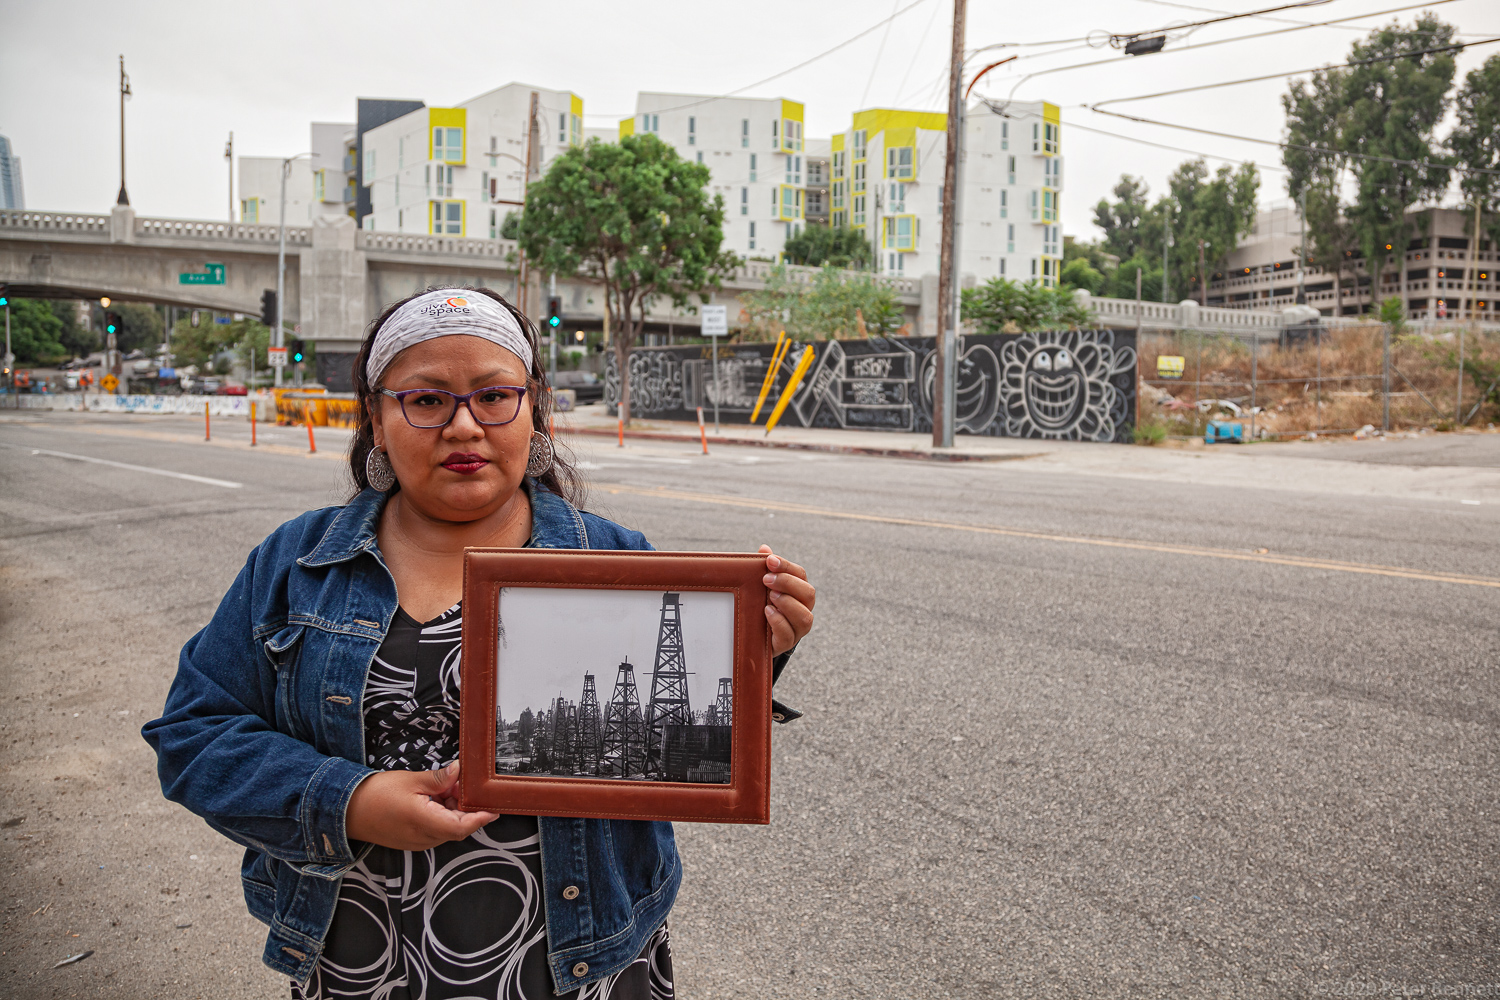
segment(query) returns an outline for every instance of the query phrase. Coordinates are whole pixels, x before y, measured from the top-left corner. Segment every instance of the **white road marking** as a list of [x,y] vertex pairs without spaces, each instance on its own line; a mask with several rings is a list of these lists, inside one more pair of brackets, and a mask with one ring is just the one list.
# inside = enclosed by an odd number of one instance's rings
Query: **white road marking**
[[40,449],[31,449],[31,454],[104,465],[134,471],[158,475],[226,488],[241,488],[243,484],[236,482],[199,476],[167,470],[124,463],[91,457]]

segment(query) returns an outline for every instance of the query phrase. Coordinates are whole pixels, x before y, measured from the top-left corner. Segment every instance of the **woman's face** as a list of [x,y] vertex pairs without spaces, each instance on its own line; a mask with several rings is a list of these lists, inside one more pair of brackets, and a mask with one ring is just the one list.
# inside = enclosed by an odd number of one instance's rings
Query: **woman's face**
[[[524,477],[533,427],[529,392],[516,418],[503,426],[479,424],[466,406],[459,404],[446,427],[414,428],[403,415],[400,401],[380,393],[371,400],[375,447],[385,449],[401,488],[401,495],[427,515],[440,520],[471,521],[495,512],[512,498]],[[388,366],[380,383],[394,393],[414,389],[439,389],[461,395],[480,388],[499,385],[524,386],[528,384],[526,367],[516,355],[486,340],[468,335],[450,335],[425,341],[403,350]],[[422,406],[441,408],[440,397],[417,396],[406,397],[407,410],[419,421]]]

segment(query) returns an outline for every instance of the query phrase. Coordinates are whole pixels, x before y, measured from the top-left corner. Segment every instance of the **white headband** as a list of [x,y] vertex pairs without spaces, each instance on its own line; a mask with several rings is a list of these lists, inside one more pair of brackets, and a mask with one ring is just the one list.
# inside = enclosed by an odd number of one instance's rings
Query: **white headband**
[[529,369],[532,359],[532,348],[515,317],[496,300],[464,288],[446,288],[430,291],[411,299],[390,315],[377,334],[367,360],[367,379],[372,386],[377,385],[383,372],[401,351],[418,343],[444,336],[467,335],[487,340],[515,354]]

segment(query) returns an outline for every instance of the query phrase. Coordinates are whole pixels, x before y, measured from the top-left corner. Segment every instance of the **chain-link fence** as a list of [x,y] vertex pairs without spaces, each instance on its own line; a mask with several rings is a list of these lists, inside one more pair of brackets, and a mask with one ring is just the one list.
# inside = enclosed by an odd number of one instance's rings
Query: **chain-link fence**
[[1140,345],[1142,382],[1140,426],[1145,432],[1201,436],[1209,420],[1239,419],[1247,437],[1270,438],[1357,432],[1366,428],[1393,430],[1427,427],[1442,430],[1486,425],[1500,420],[1500,333],[1459,327],[1422,333],[1394,333],[1384,324],[1284,330],[1279,338],[1252,343],[1247,337],[1195,330],[1144,334]]

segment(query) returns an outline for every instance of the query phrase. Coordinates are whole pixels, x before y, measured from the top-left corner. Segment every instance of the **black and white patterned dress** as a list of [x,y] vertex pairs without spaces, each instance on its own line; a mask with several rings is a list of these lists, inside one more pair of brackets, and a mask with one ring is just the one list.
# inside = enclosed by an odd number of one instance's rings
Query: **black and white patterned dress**
[[[502,1000],[549,1000],[555,996],[547,963],[538,826],[535,817],[503,816],[470,837],[425,851],[402,851],[376,846],[345,876],[324,950],[307,987],[292,985],[293,1000],[330,1000],[337,997],[370,997],[379,1000],[440,1000],[481,997]],[[444,766],[455,758],[459,728],[459,678],[461,607],[456,605],[425,625],[399,610],[372,664],[365,691],[364,722],[368,766],[383,770],[427,770]],[[674,996],[669,937],[664,925],[647,943],[640,957],[621,973],[563,995],[578,1000],[670,1000]]]

